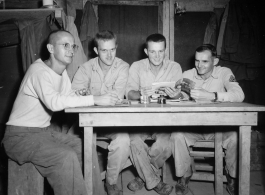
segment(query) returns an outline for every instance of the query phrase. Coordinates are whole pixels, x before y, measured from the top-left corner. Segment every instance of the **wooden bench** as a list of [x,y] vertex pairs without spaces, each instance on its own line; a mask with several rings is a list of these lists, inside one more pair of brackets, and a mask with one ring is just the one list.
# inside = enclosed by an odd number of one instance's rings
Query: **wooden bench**
[[8,195],[43,195],[44,193],[44,179],[32,163],[26,163],[22,165],[17,164],[16,162],[10,159],[8,161]]

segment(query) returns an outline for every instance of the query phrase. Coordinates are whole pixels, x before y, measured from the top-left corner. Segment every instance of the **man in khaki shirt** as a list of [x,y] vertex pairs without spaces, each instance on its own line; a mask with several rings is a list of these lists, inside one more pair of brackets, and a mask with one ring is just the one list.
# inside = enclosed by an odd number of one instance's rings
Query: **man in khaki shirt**
[[[97,95],[101,95],[106,93],[110,93],[114,94],[118,96],[120,100],[124,99],[126,83],[128,78],[129,64],[120,59],[116,57],[117,41],[116,35],[110,31],[102,31],[97,33],[95,37],[95,45],[94,50],[98,55],[98,57],[92,59],[80,66],[74,77],[72,84],[72,88],[76,90],[81,89],[85,89],[87,94]],[[117,186],[117,180],[120,172],[123,168],[130,154],[130,141],[128,133],[122,132],[117,132],[117,128],[113,128],[114,133],[109,133],[109,127],[108,129],[108,133],[104,133],[104,128],[101,128],[99,132],[102,136],[106,137],[112,140],[108,147],[109,152],[108,155],[108,159],[106,175],[106,180],[105,187],[108,195],[118,195],[122,193]]]
[[[158,128],[153,128],[151,133],[148,130],[144,129],[138,133],[130,133],[131,145],[132,161],[137,170],[139,177],[136,178],[128,184],[128,188],[133,191],[139,190],[146,184],[147,189],[154,189],[158,194],[167,195],[171,193],[173,187],[161,181],[160,173],[158,169],[162,166],[164,162],[171,154],[171,148],[169,139],[170,137],[170,132],[165,132],[165,128],[160,127]],[[154,90],[150,86],[155,82],[176,82],[182,79],[182,70],[179,64],[176,62],[165,59],[166,44],[166,40],[164,36],[160,34],[152,34],[146,38],[146,47],[144,50],[148,58],[135,62],[130,66],[128,82],[126,89],[126,93],[129,100],[139,100],[142,95],[150,96],[154,94]],[[166,87],[165,92],[169,98],[179,98],[180,94],[180,90]],[[145,142],[147,137],[151,137],[157,141],[149,148]],[[139,131],[139,128],[134,130]]]
[[[191,89],[189,94],[185,93],[182,95],[189,96],[196,101],[242,102],[244,98],[244,94],[241,88],[237,82],[231,70],[225,67],[217,66],[219,60],[216,56],[216,48],[210,44],[206,44],[197,48],[195,54],[195,68],[184,72],[183,75],[183,80],[188,79],[195,83]],[[209,140],[214,139],[214,133],[211,131],[213,127],[209,128],[203,127],[196,127],[196,130],[193,131],[189,129],[189,131],[177,132],[172,133],[171,138],[173,148],[173,154],[175,161],[175,173],[179,180],[175,187],[176,193],[178,195],[182,195],[188,193],[188,184],[192,175],[191,160],[189,152],[189,147],[194,145],[196,141],[202,139]],[[237,176],[237,157],[238,147],[237,149],[238,140],[236,131],[232,131],[226,127],[222,127],[222,129],[226,128],[226,130],[223,134],[223,140],[222,145],[226,153],[225,157],[227,178],[228,182],[227,189],[230,195],[234,195],[237,187],[235,180]]]

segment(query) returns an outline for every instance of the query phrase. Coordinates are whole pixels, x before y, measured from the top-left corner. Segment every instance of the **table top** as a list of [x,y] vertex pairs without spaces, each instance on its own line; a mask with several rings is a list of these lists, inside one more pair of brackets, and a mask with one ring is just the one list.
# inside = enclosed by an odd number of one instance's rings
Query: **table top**
[[186,102],[176,102],[168,104],[156,104],[158,103],[142,104],[121,105],[113,106],[95,106],[83,107],[69,108],[65,109],[65,112],[70,113],[123,113],[133,112],[131,113],[144,112],[150,113],[161,112],[260,112],[265,111],[265,106],[261,105],[257,105],[246,103],[217,102],[211,103],[206,103]]

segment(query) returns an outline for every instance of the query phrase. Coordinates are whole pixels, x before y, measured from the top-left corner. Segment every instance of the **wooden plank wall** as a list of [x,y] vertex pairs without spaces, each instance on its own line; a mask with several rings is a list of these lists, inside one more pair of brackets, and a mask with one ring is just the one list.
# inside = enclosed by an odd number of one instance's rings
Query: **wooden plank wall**
[[203,43],[204,35],[207,24],[211,15],[211,12],[188,12],[180,16],[176,15],[175,18],[175,28],[174,32],[175,40],[174,44],[175,50],[174,54],[175,56],[174,58],[176,62],[178,62],[181,66],[183,71],[190,69],[194,67],[194,55],[195,49]]
[[158,6],[146,6],[110,5],[98,5],[99,25],[99,30],[109,29],[117,34],[118,43],[117,56],[130,64],[135,61],[146,58],[144,51],[144,45],[146,37],[151,34],[158,32]]

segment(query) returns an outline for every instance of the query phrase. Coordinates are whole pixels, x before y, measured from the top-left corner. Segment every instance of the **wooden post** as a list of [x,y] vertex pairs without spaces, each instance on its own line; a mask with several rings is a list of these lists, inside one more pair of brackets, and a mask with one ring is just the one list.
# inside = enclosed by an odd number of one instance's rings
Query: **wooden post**
[[167,43],[166,58],[169,59],[170,59],[170,55],[169,51],[170,49],[169,45],[170,39],[169,31],[170,27],[169,21],[170,5],[170,0],[165,0],[163,3],[163,35],[165,36]]
[[92,146],[94,137],[93,136],[93,127],[84,127],[84,166],[85,164],[84,176],[86,184],[87,191],[88,195],[92,195],[93,193],[93,185],[92,174],[93,170],[92,156]]
[[223,195],[223,156],[222,139],[222,132],[215,132],[215,143],[214,141],[215,147],[215,194],[218,195]]
[[174,1],[172,0],[170,1],[169,2],[169,40],[168,44],[169,54],[169,59],[173,61],[174,61],[174,29],[175,31],[174,22],[174,15],[175,17],[174,8]]
[[250,152],[251,132],[251,126],[240,126],[239,131],[239,194],[242,195],[249,195],[250,193]]
[[163,34],[163,4],[161,1],[158,6],[158,33]]

